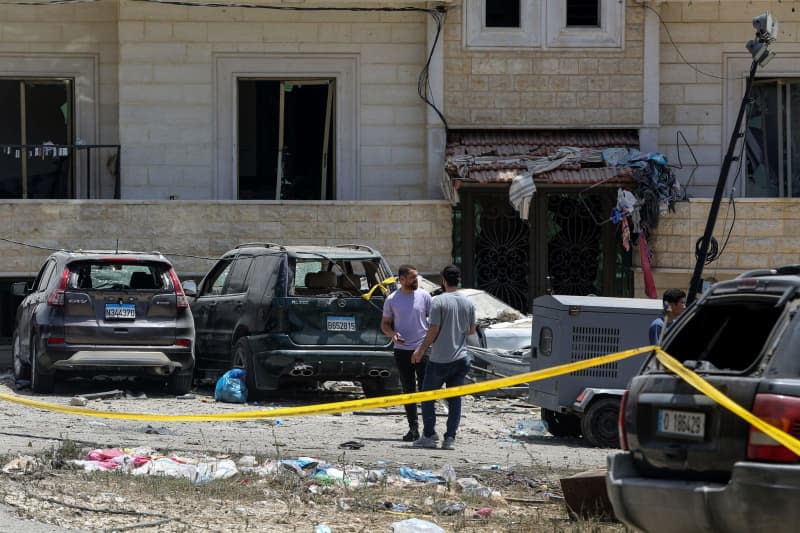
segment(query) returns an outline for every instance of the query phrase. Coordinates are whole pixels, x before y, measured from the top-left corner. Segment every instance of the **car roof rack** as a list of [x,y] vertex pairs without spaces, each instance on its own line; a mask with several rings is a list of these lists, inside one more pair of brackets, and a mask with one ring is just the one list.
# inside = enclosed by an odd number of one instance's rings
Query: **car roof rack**
[[376,253],[374,249],[366,245],[351,243],[345,244],[338,244],[334,246],[340,248],[347,248],[362,249],[367,251],[370,253],[374,254]]
[[280,250],[285,250],[284,246],[276,243],[266,242],[249,242],[245,243],[241,243],[234,248],[237,249],[248,247],[258,247],[273,248],[271,247],[282,249]]
[[756,269],[744,272],[735,277],[737,279],[755,277],[782,275],[800,275],[800,264],[789,264],[791,265],[786,265],[776,268],[772,268]]

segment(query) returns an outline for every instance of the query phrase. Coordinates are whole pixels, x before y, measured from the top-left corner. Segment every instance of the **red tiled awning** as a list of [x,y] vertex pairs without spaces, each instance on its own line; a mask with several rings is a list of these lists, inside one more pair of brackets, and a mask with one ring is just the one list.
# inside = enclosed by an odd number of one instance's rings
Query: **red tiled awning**
[[638,133],[634,130],[515,130],[511,131],[481,130],[464,130],[449,132],[446,150],[448,173],[454,181],[484,183],[510,183],[515,177],[529,169],[531,163],[555,155],[561,148],[580,148],[582,156],[578,162],[572,161],[549,171],[535,174],[534,178],[537,183],[578,184],[589,185],[600,182],[619,183],[629,183],[633,181],[628,168],[606,166],[599,152],[609,148],[639,148]]

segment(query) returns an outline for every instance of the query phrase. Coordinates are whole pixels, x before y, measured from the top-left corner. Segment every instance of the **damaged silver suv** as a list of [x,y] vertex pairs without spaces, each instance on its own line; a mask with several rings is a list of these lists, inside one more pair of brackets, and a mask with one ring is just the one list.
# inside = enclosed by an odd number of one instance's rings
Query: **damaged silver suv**
[[48,257],[31,286],[23,282],[13,284],[12,293],[25,297],[18,308],[12,342],[13,369],[16,379],[30,379],[34,392],[51,392],[59,375],[121,374],[146,376],[167,381],[171,392],[183,395],[192,387],[194,364],[194,326],[186,295],[170,262],[159,253],[86,251],[59,251]]
[[[795,531],[800,520],[800,468],[799,457],[663,368],[655,357],[651,357],[624,397],[620,412],[620,439],[624,452],[609,456],[607,486],[616,516],[629,526],[650,532],[710,532]],[[751,272],[734,280],[718,283],[684,313],[664,337],[663,349],[748,411],[796,437],[800,437],[800,274],[800,266],[793,265],[779,269]]]
[[246,368],[248,389],[254,392],[277,389],[282,386],[301,387],[328,380],[359,381],[368,396],[398,390],[397,374],[390,339],[379,330],[385,293],[395,290],[395,283],[382,283],[393,274],[379,252],[362,245],[322,246],[286,246],[269,243],[250,243],[241,245],[223,255],[201,282],[191,305],[196,324],[198,366],[204,373],[215,375],[232,367]]

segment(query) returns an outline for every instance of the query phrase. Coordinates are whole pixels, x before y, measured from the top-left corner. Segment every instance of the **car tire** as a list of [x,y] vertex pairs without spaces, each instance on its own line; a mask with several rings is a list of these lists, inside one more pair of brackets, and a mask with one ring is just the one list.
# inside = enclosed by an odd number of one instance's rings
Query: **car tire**
[[179,395],[183,395],[188,393],[192,390],[194,376],[193,372],[185,373],[181,373],[175,372],[168,377],[167,387],[170,394]]
[[17,331],[15,330],[12,337],[12,363],[15,380],[29,380],[31,376],[31,368],[29,364],[22,361],[20,352],[21,348],[19,344],[19,339]]
[[231,354],[231,368],[240,368],[244,369],[246,374],[245,381],[248,391],[248,399],[256,399],[262,397],[256,386],[254,377],[252,354],[249,341],[247,337],[240,337],[234,344]]
[[588,442],[594,446],[608,448],[619,448],[618,418],[620,402],[618,398],[605,397],[594,401],[589,407],[581,420],[581,426],[584,437]]
[[577,437],[581,435],[581,419],[575,415],[558,412],[543,408],[541,411],[542,418],[546,425],[549,433],[556,437]]
[[34,392],[41,393],[52,393],[55,383],[55,374],[45,374],[41,372],[40,364],[38,354],[39,338],[35,335],[31,340],[30,354],[31,364],[31,388]]

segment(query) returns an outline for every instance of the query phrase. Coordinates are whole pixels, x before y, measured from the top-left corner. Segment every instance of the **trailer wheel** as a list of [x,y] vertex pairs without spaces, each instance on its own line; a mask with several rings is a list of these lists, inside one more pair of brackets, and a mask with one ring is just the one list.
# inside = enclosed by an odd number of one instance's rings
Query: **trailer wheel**
[[553,436],[560,437],[578,437],[581,433],[581,427],[580,420],[577,416],[558,412],[546,409],[541,409],[542,417],[546,425],[548,430]]
[[620,405],[620,399],[609,397],[599,399],[592,403],[585,413],[581,421],[581,426],[583,434],[587,441],[594,446],[608,448],[619,448],[618,417]]

